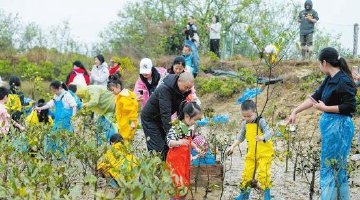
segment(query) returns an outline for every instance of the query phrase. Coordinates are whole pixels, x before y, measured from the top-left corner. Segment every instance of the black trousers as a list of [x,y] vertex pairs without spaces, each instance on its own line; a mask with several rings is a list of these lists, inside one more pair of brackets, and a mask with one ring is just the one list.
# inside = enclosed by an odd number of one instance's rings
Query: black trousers
[[220,39],[210,39],[210,51],[214,52],[220,59],[219,49]]
[[154,119],[150,117],[147,117],[141,116],[141,125],[142,125],[146,140],[147,147],[148,151],[154,151],[160,153],[161,153],[162,160],[166,160],[167,153],[169,149],[166,142],[166,134],[163,129],[161,120]]

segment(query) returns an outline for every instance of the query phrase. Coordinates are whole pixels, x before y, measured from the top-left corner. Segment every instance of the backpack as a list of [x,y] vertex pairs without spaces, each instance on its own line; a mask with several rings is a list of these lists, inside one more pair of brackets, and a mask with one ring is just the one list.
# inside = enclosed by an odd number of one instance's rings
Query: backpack
[[84,73],[77,73],[76,71],[72,71],[76,74],[72,82],[72,84],[78,85],[81,86],[87,86],[86,79],[85,81]]

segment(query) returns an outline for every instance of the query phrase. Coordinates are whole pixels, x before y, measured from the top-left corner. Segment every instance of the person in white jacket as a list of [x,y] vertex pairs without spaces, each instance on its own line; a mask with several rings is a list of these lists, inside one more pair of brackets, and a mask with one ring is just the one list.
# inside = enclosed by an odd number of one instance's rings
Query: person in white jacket
[[95,57],[95,64],[91,71],[90,78],[91,84],[94,85],[98,85],[107,86],[107,85],[109,74],[108,66],[104,59],[103,55],[100,54]]
[[212,23],[209,27],[208,25],[208,29],[210,33],[210,51],[214,52],[219,58],[220,56],[219,50],[220,42],[221,29],[221,25],[219,22],[219,17],[215,15],[215,16],[212,17]]

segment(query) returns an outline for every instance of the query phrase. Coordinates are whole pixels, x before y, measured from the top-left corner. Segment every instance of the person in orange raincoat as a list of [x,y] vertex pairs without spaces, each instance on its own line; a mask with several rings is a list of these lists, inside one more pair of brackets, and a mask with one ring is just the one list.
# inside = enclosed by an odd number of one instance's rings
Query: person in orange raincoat
[[185,199],[186,196],[189,190],[190,182],[190,170],[191,158],[190,149],[193,148],[200,154],[202,155],[201,151],[192,141],[192,130],[189,128],[194,125],[196,121],[201,118],[201,110],[198,104],[191,102],[187,103],[183,102],[180,106],[179,121],[173,122],[173,125],[169,131],[166,138],[167,144],[169,147],[169,151],[167,155],[166,161],[171,171],[172,175],[173,182],[176,188],[176,195],[171,199],[178,200]]
[[108,83],[108,89],[114,93],[115,97],[115,113],[118,126],[119,133],[125,141],[131,141],[134,137],[138,123],[138,115],[139,105],[136,99],[136,94],[129,90],[124,88],[121,81],[118,76],[115,75],[111,77]]

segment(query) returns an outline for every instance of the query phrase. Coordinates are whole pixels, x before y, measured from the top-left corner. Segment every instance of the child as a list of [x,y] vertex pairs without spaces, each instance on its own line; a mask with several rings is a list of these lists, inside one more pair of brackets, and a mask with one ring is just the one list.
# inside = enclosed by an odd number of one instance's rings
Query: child
[[177,189],[177,192],[173,199],[185,199],[187,193],[189,189],[190,181],[190,165],[191,159],[190,150],[192,146],[197,152],[202,154],[200,149],[192,142],[192,131],[189,127],[193,126],[197,120],[201,119],[201,110],[199,106],[195,102],[191,102],[187,103],[183,102],[180,106],[180,111],[178,119],[181,121],[177,124],[172,126],[168,133],[166,137],[167,143],[169,147],[169,151],[167,155],[166,161],[172,171],[172,178],[175,185]]
[[19,128],[20,130],[24,130],[24,127],[14,121],[12,121],[10,116],[5,106],[8,100],[9,90],[4,87],[0,87],[0,137],[2,137],[4,135],[8,134],[8,133],[10,129],[10,122],[13,122],[15,127]]
[[19,77],[15,76],[11,76],[9,80],[10,89],[9,91],[8,100],[6,105],[8,109],[8,111],[11,111],[11,118],[17,122],[19,122],[20,119],[22,114],[22,107],[25,103],[24,102],[24,95],[20,90],[21,85],[21,81]]
[[245,160],[245,167],[242,176],[242,181],[240,186],[241,192],[239,196],[235,198],[238,200],[249,199],[250,189],[252,187],[256,187],[257,183],[253,180],[255,171],[257,174],[257,178],[260,184],[260,188],[264,191],[264,200],[270,200],[271,198],[270,194],[271,182],[270,177],[271,179],[270,168],[274,153],[273,147],[273,143],[269,141],[272,135],[271,129],[267,125],[266,121],[262,117],[257,117],[255,112],[256,106],[253,100],[246,100],[241,106],[242,115],[245,120],[241,125],[240,134],[236,141],[232,145],[227,151],[227,154],[231,154],[236,146],[237,146],[246,139],[248,146],[247,152]]
[[124,88],[122,83],[119,77],[114,74],[108,82],[108,89],[114,93],[115,97],[115,111],[119,132],[122,137],[125,141],[129,141],[133,140],[136,130],[138,123],[138,110],[139,105],[136,99],[136,95],[135,93]]
[[[52,119],[49,115],[49,109],[46,109],[38,111],[34,109],[35,110],[32,110],[29,116],[27,116],[25,121],[26,123],[26,125],[36,125],[40,123],[45,123],[45,124],[49,123],[51,125],[53,124],[53,120]],[[37,103],[37,107],[41,107],[45,105],[46,103],[44,99],[39,99]]]
[[71,84],[68,86],[68,90],[70,93],[74,98],[76,102],[77,106],[77,111],[80,111],[82,107],[82,102],[80,98],[76,95],[77,89],[77,85],[73,84]]
[[[35,110],[39,111],[55,107],[55,116],[54,125],[52,129],[53,133],[56,133],[64,131],[73,132],[73,127],[71,121],[72,116],[76,115],[76,102],[72,95],[68,92],[65,84],[59,81],[52,81],[50,85],[51,90],[54,94],[54,98],[45,105],[41,107],[36,107]],[[66,145],[62,144],[60,148],[58,146],[60,141],[54,141],[50,138],[47,138],[45,149],[45,151],[55,151],[58,147],[62,154]]]
[[104,176],[106,177],[110,177],[114,180],[109,181],[112,186],[117,186],[116,180],[120,180],[120,178],[125,178],[126,180],[133,177],[130,177],[120,173],[120,168],[124,165],[125,161],[128,165],[127,170],[131,170],[131,168],[137,166],[139,163],[137,157],[127,152],[126,146],[122,143],[123,139],[119,134],[115,134],[110,137],[110,143],[113,147],[111,149],[107,150],[104,156],[101,160],[97,166],[97,170]]

